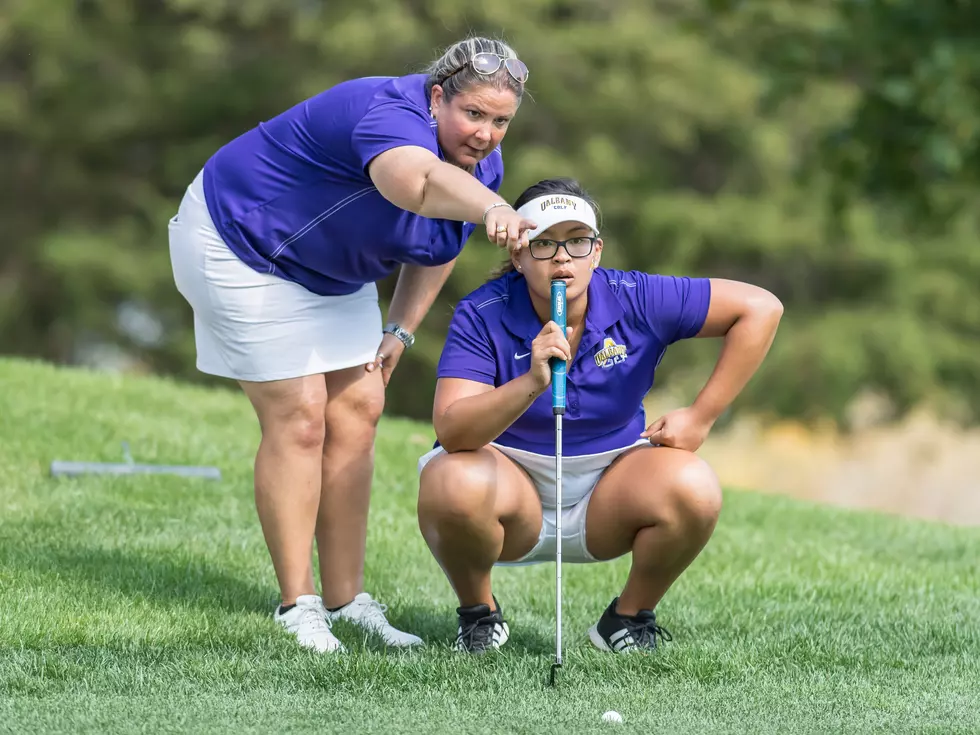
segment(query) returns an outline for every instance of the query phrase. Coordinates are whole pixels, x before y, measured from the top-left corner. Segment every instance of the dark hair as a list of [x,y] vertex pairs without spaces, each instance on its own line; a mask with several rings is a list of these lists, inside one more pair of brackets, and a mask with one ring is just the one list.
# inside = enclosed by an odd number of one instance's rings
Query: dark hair
[[[534,199],[544,196],[559,195],[565,195],[578,197],[586,201],[593,210],[596,216],[596,220],[601,231],[601,212],[598,204],[576,179],[565,177],[559,177],[540,181],[526,189],[518,196],[513,205],[514,209],[518,209]],[[509,257],[491,273],[491,278],[495,278],[515,270],[512,261]]]
[[499,89],[509,89],[514,93],[519,104],[523,96],[525,86],[513,78],[503,66],[493,75],[482,75],[473,70],[469,62],[475,54],[483,52],[493,53],[506,58],[518,58],[515,50],[503,41],[483,37],[475,36],[457,42],[445,50],[443,54],[426,68],[425,72],[428,76],[425,87],[427,98],[431,95],[432,86],[440,84],[447,102],[458,94],[476,86],[489,85]]

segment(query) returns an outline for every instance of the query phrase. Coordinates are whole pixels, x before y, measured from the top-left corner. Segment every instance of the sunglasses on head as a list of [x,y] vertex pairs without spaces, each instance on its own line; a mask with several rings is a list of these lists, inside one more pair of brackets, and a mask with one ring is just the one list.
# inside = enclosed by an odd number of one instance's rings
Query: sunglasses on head
[[523,62],[516,58],[503,56],[490,52],[480,52],[475,54],[465,63],[448,74],[441,80],[440,84],[444,84],[447,80],[470,65],[476,73],[485,76],[494,75],[502,65],[506,68],[511,77],[520,83],[525,83],[529,76],[529,70]]

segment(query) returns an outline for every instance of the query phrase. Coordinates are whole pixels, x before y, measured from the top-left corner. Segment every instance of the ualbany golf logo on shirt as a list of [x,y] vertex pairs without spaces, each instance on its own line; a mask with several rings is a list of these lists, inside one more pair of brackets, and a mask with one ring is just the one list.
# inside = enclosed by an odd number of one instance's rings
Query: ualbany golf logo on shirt
[[625,345],[616,343],[614,339],[608,337],[603,340],[603,346],[601,350],[595,354],[594,359],[597,366],[601,368],[608,368],[626,361],[628,355],[627,350]]

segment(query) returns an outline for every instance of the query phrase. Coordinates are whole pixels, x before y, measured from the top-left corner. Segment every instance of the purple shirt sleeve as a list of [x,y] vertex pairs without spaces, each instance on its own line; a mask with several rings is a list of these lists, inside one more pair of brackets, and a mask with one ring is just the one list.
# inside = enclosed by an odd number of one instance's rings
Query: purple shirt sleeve
[[366,172],[368,164],[377,156],[390,149],[402,146],[416,146],[424,148],[438,156],[439,152],[432,121],[418,108],[410,103],[392,102],[385,102],[370,109],[355,126],[351,136],[351,147],[362,168]]
[[654,333],[665,346],[681,340],[694,337],[702,328],[706,319],[711,295],[710,280],[706,278],[679,277],[645,274],[639,274],[638,281],[642,290],[640,295],[641,304],[645,311],[647,321]]
[[463,301],[457,305],[450,323],[446,341],[437,368],[437,378],[459,378],[471,380],[484,384],[495,385],[497,370],[494,352],[486,325],[477,312],[476,308],[470,301]]

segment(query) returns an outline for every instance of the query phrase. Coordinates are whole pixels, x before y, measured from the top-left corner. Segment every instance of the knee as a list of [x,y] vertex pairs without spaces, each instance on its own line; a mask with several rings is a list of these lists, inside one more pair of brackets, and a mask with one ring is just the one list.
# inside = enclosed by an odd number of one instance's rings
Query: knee
[[711,530],[717,522],[722,506],[722,490],[717,476],[708,463],[693,455],[677,472],[672,483],[671,499],[676,516],[688,524],[704,529]]
[[440,455],[427,464],[421,473],[418,506],[420,524],[434,524],[456,526],[470,526],[491,517],[494,504],[495,490],[492,461],[485,461],[479,452],[461,452]]
[[377,430],[385,405],[384,391],[362,390],[355,394],[338,399],[327,406],[327,434],[331,443],[340,443],[358,450],[370,451],[373,446]]
[[324,402],[312,397],[294,402],[284,410],[279,411],[271,426],[265,427],[264,434],[285,442],[297,448],[305,450],[322,450],[325,433]]
[[350,409],[351,416],[356,423],[366,426],[373,432],[378,426],[385,407],[385,395],[383,390],[377,390],[363,393],[357,397]]

